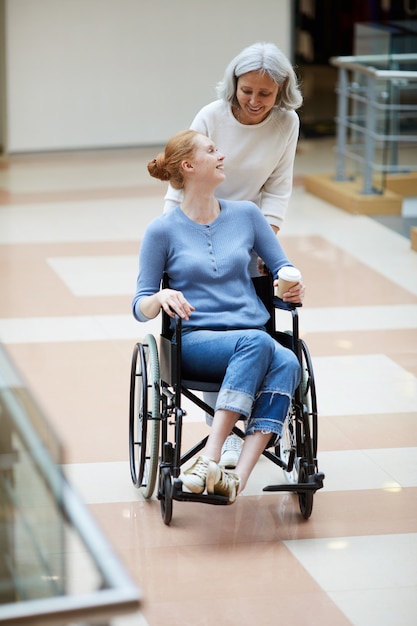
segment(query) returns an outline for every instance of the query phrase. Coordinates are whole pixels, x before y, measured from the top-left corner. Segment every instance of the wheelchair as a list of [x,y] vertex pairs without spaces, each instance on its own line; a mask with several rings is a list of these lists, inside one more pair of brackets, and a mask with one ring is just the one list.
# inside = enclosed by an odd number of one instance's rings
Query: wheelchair
[[[179,477],[181,467],[205,447],[208,435],[187,451],[182,451],[182,438],[183,418],[186,413],[181,405],[183,396],[209,415],[214,415],[214,410],[196,393],[207,391],[219,391],[222,381],[216,383],[183,379],[181,375],[181,319],[176,315],[174,329],[170,329],[171,318],[162,311],[162,327],[158,349],[156,338],[150,334],[134,346],[131,363],[129,413],[129,449],[130,471],[132,482],[141,492],[145,499],[151,498],[158,482],[157,495],[160,505],[163,522],[169,526],[172,519],[173,501],[190,501],[218,505],[228,505],[228,499],[223,496],[208,494],[195,494],[184,491]],[[278,341],[296,354],[302,370],[301,381],[292,399],[289,411],[284,423],[282,435],[275,444],[272,440],[262,454],[284,472],[284,483],[267,485],[262,489],[266,492],[292,492],[297,495],[301,516],[307,520],[312,514],[314,493],[323,487],[324,474],[318,471],[317,453],[318,439],[318,420],[316,390],[311,359],[306,343],[299,337],[298,305],[286,303],[274,295],[272,276],[261,276],[252,279],[257,293],[270,313],[267,331]],[[275,308],[287,310],[292,316],[292,329],[287,331],[277,331],[275,321]],[[244,433],[236,424],[232,431],[243,439]],[[168,286],[167,277],[163,276],[163,286]]]

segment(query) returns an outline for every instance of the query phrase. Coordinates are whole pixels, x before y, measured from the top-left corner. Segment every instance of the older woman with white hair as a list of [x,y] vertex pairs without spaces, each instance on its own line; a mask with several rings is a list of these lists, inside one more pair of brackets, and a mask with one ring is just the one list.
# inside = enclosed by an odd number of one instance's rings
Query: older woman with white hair
[[[295,111],[302,105],[302,98],[293,67],[287,57],[272,43],[256,43],[246,48],[235,57],[226,68],[223,79],[217,86],[218,99],[203,107],[195,117],[190,128],[203,133],[215,142],[218,149],[227,156],[227,178],[215,192],[218,197],[236,200],[251,200],[257,204],[275,231],[282,226],[292,189],[293,165],[299,133],[299,117]],[[165,198],[165,212],[181,203],[182,193],[169,185]]]

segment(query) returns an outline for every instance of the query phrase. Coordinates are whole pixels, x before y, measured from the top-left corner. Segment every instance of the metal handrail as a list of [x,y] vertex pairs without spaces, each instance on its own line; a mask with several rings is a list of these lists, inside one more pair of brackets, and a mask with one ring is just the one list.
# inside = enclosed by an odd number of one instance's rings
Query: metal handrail
[[[336,170],[336,180],[340,181],[352,179],[346,172],[348,158],[362,165],[363,194],[382,193],[374,187],[374,172],[391,173],[417,171],[417,165],[413,163],[400,166],[398,162],[399,142],[409,145],[417,144],[417,134],[400,133],[399,114],[408,113],[415,119],[417,110],[417,102],[399,104],[399,95],[401,91],[414,89],[417,94],[417,70],[388,68],[385,66],[417,64],[417,54],[394,54],[336,57],[330,58],[330,63],[339,69],[336,91],[338,95],[337,123]],[[392,103],[378,101],[378,81],[386,81],[389,85],[389,91],[393,93]],[[385,150],[389,145],[391,152],[391,162],[381,164],[375,163],[375,153],[379,143]],[[383,132],[377,129],[377,113],[386,113]],[[358,116],[355,110],[351,116],[348,107],[363,106],[363,113]],[[348,144],[348,139],[352,135],[355,139],[355,144]],[[365,85],[358,85],[361,75]],[[356,147],[356,152],[350,148]],[[349,80],[352,74],[354,79]]]
[[3,408],[12,421],[14,431],[23,442],[33,463],[62,515],[62,519],[72,528],[83,543],[101,577],[102,583],[99,589],[81,594],[61,595],[0,604],[0,623],[9,626],[29,626],[33,624],[62,624],[67,621],[71,623],[98,618],[105,619],[136,611],[140,608],[141,592],[128,575],[86,507],[67,480],[61,468],[50,455],[47,448],[38,433],[17,393],[19,377],[0,346],[0,400]]
[[394,62],[413,63],[417,63],[417,53],[412,53],[408,54],[396,54],[345,56],[333,57],[329,60],[332,65],[379,78],[390,79],[398,78],[413,79],[417,79],[417,71],[409,70],[377,69],[376,65],[390,64]]

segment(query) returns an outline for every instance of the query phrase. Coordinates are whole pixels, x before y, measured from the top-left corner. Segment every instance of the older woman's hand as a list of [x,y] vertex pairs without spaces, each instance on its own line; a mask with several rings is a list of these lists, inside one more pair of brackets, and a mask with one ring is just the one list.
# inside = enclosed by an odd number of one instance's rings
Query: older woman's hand
[[185,298],[182,293],[182,292],[170,289],[163,289],[158,294],[158,298],[162,308],[170,317],[174,317],[176,314],[184,320],[188,321],[190,315],[195,309]]

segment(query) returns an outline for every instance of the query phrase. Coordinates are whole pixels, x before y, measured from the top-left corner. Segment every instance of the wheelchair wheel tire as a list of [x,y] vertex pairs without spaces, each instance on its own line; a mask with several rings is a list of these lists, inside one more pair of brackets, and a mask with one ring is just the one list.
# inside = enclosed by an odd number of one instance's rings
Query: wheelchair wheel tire
[[170,469],[166,467],[163,467],[160,472],[159,497],[160,501],[161,513],[163,521],[166,525],[170,524],[172,517],[173,504],[172,491],[172,481],[171,476]]
[[129,425],[129,449],[131,478],[135,486],[141,489],[144,498],[151,498],[155,488],[159,458],[160,420],[160,383],[158,353],[155,338],[151,335],[147,335],[143,343],[136,344],[132,356],[130,390]]
[[303,340],[300,340],[302,361],[302,379],[301,384],[303,404],[307,413],[307,418],[309,422],[312,455],[315,459],[317,455],[318,437],[318,417],[316,392],[314,376],[311,358],[307,346]]
[[[310,491],[311,492],[299,492],[298,496],[300,511],[304,519],[308,520],[312,513],[314,493]],[[308,474],[304,464],[300,467],[298,483],[304,483],[308,482]]]

